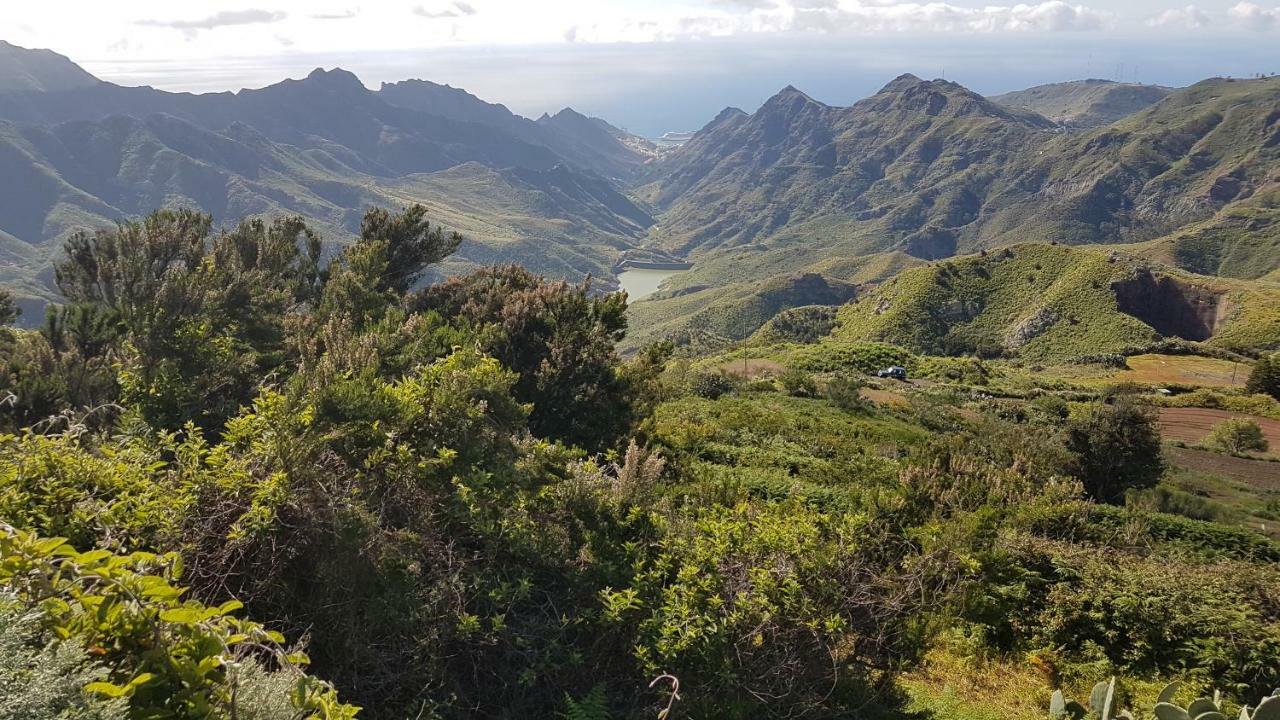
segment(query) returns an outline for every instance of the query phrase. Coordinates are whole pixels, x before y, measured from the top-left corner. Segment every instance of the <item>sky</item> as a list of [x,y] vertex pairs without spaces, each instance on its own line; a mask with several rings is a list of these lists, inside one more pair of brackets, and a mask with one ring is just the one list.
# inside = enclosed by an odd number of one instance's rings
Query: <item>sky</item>
[[51,0],[10,2],[0,5],[0,38],[21,46],[55,49],[107,81],[195,92],[234,90],[302,76],[315,67],[345,67],[370,85],[414,77],[452,84],[531,117],[569,105],[645,135],[697,129],[727,105],[752,110],[785,85],[795,85],[823,103],[850,105],[903,72],[952,79],[987,95],[1045,82],[1093,77],[1182,86],[1210,76],[1280,72],[1280,5],[1280,1],[1208,0],[1194,4],[1153,0],[1003,3],[999,0],[920,2],[885,0],[258,0],[234,2],[151,0]]

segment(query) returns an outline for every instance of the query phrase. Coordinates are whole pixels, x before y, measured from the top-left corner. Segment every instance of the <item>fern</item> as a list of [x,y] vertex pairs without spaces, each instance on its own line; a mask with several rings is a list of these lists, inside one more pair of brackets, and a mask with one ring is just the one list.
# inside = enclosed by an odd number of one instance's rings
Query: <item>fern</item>
[[578,701],[571,696],[566,696],[566,710],[562,717],[566,720],[609,720],[610,716],[607,696],[603,685],[597,685]]

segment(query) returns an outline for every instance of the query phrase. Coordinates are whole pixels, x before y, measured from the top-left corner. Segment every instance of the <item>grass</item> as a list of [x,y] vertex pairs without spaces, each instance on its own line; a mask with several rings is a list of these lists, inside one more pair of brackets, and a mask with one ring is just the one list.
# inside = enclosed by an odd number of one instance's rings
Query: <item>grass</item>
[[950,651],[944,647],[930,651],[921,667],[905,675],[901,683],[909,698],[906,710],[915,713],[921,713],[930,720],[1042,720],[1047,714],[1048,701],[1052,691],[1043,673],[1027,660],[1001,659],[981,659]]
[[1096,382],[1109,384],[1124,383],[1135,383],[1152,386],[1182,385],[1187,386],[1225,388],[1242,388],[1248,380],[1249,365],[1222,359],[1187,355],[1143,354],[1127,358],[1128,368],[1097,377]]
[[[1034,244],[942,262],[904,272],[841,311],[835,338],[852,341],[886,341],[926,354],[1012,353],[1027,361],[1049,363],[1108,353],[1124,353],[1155,344],[1162,336],[1143,320],[1121,310],[1112,284],[1126,282],[1146,266],[1142,261],[1099,250]],[[1280,289],[1237,281],[1194,277],[1173,272],[1171,278],[1189,293],[1215,293],[1226,297],[1230,313],[1207,345],[1226,349],[1265,348],[1280,344]],[[1169,312],[1162,298],[1150,298],[1151,312]]]

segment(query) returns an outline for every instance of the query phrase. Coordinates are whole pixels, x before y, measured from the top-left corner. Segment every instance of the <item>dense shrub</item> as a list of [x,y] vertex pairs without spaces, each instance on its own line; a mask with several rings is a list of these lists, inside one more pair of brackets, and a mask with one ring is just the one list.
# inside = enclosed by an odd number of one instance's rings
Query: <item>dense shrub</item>
[[1269,444],[1260,427],[1256,422],[1241,418],[1231,418],[1220,423],[1213,427],[1205,442],[1209,446],[1228,453],[1239,454],[1253,451],[1264,452],[1268,450]]
[[1122,398],[1113,404],[1097,404],[1068,422],[1066,447],[1076,455],[1075,472],[1092,498],[1107,502],[1120,502],[1127,490],[1155,486],[1163,472],[1162,451],[1156,418],[1150,410],[1129,400]]
[[123,699],[101,699],[85,691],[85,685],[105,679],[105,670],[91,662],[83,647],[72,640],[50,640],[34,614],[24,613],[16,601],[0,594],[0,720],[124,720],[127,708]]
[[1024,569],[1023,601],[1012,608],[1014,630],[1023,636],[1028,647],[1052,648],[1065,660],[1083,663],[1102,660],[1118,671],[1135,675],[1186,673],[1199,682],[1249,696],[1280,684],[1280,669],[1272,660],[1280,649],[1280,620],[1274,600],[1280,596],[1280,577],[1274,571],[1229,561],[1205,565],[1182,562],[1167,557],[1146,559],[1112,551],[1075,548],[1064,543],[1018,542],[1008,546],[1016,563]]
[[[317,719],[355,718],[356,708],[339,703],[331,687],[294,669],[307,661],[303,654],[282,649],[283,638],[255,623],[232,616],[241,604],[232,601],[215,608],[181,599],[184,591],[171,583],[176,560],[143,553],[121,556],[98,550],[78,554],[61,539],[43,539],[29,533],[0,527],[0,586],[21,606],[35,612],[43,632],[93,650],[97,666],[82,664],[82,669],[98,679],[83,686],[86,693],[105,699],[124,699],[132,717],[203,718],[213,716],[235,716],[242,668],[262,659],[281,665],[277,672],[288,672],[292,686],[289,696],[294,716]],[[56,650],[52,661],[73,664]],[[86,711],[98,707],[88,703],[74,703]]]
[[714,400],[736,389],[737,382],[724,372],[704,370],[693,372],[689,378],[689,392],[696,396]]
[[796,397],[814,397],[817,393],[817,383],[812,375],[804,371],[796,369],[791,369],[782,373],[778,380],[785,392]]
[[1252,394],[1265,394],[1280,401],[1280,353],[1261,356],[1255,363],[1252,369],[1246,385],[1246,391]]

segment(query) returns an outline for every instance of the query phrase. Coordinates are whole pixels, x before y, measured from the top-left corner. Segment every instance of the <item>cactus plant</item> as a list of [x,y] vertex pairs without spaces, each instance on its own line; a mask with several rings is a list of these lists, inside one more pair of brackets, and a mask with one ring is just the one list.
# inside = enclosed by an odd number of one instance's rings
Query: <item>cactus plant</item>
[[1100,682],[1094,686],[1090,696],[1090,706],[1088,710],[1076,701],[1066,699],[1060,690],[1054,692],[1050,704],[1050,716],[1052,720],[1119,720],[1133,720],[1132,715],[1126,711],[1116,713],[1115,708],[1116,682],[1114,677],[1108,682]]
[[[1196,699],[1185,708],[1174,704],[1173,699],[1179,687],[1178,683],[1171,683],[1160,693],[1154,712],[1158,720],[1227,720],[1222,708],[1221,693],[1216,691],[1212,699],[1205,697]],[[1280,691],[1279,689],[1253,709],[1247,706],[1241,709],[1239,720],[1280,720]]]

